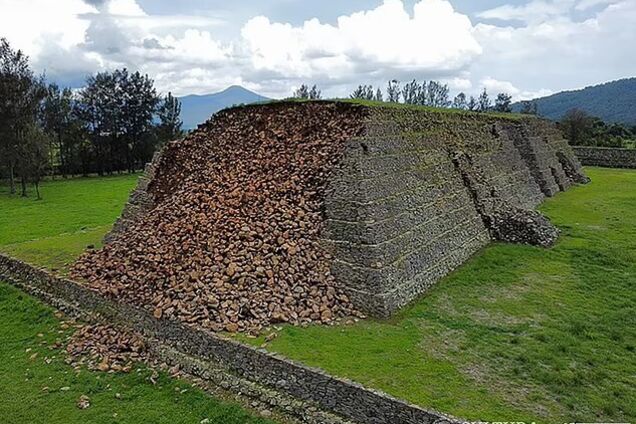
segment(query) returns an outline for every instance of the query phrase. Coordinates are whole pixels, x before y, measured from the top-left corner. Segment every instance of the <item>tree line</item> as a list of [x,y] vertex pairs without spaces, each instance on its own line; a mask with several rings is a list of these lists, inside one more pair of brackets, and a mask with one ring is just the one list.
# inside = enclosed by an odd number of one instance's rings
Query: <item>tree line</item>
[[568,111],[559,122],[559,126],[568,140],[573,145],[607,147],[630,148],[636,147],[636,126],[629,126],[619,123],[607,123],[599,118],[595,117],[580,109],[575,108]]
[[101,175],[140,170],[150,160],[158,145],[181,136],[180,103],[170,92],[165,96],[158,95],[153,80],[146,75],[124,69],[98,73],[87,78],[85,87],[78,91],[47,83],[43,75],[37,75],[31,70],[28,57],[19,50],[13,50],[6,39],[0,39],[0,175],[8,180],[11,193],[16,193],[19,184],[21,196],[26,196],[28,183],[32,183],[40,199],[39,184],[45,175],[86,175],[95,173]]
[[[436,81],[421,81],[413,80],[402,85],[400,81],[394,79],[388,82],[384,93],[380,87],[376,88],[371,85],[360,85],[348,96],[353,99],[381,102],[401,103],[442,108],[451,108],[479,112],[487,112],[492,111],[504,113],[512,113],[512,96],[507,93],[500,93],[492,100],[485,87],[478,97],[468,96],[461,92],[451,99],[449,86]],[[293,93],[293,98],[306,99],[321,99],[321,93],[315,85],[309,89],[308,85],[304,84]],[[521,102],[521,114],[538,114],[536,103],[531,101]]]

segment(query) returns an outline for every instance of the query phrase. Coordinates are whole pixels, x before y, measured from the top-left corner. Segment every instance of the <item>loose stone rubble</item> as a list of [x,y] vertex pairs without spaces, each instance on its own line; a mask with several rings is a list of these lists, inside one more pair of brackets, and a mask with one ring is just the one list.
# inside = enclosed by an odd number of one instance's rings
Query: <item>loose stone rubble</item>
[[369,107],[340,102],[286,102],[234,108],[220,113],[183,140],[171,143],[156,156],[101,250],[90,250],[73,266],[72,277],[107,297],[146,308],[156,319],[173,319],[212,331],[255,332],[277,323],[329,323],[362,312],[384,318],[402,308],[493,240],[526,243],[546,247],[555,244],[559,231],[534,209],[544,199],[588,180],[566,141],[552,123],[537,118],[440,111],[421,108]]
[[141,338],[136,335],[118,330],[111,326],[95,325],[83,325],[72,335],[66,348],[71,364],[75,366],[85,365],[91,370],[123,372],[130,372],[133,363],[147,360],[146,347]]
[[301,108],[235,110],[224,113],[184,140],[171,143],[164,150],[157,173],[149,188],[156,207],[101,250],[88,252],[75,265],[72,275],[105,295],[146,307],[158,318],[174,318],[215,331],[254,332],[270,324],[286,322],[297,324],[314,322],[329,323],[339,318],[356,314],[347,296],[335,283],[330,270],[330,255],[319,246],[318,238],[323,226],[322,210],[323,194],[329,173],[341,154],[344,142],[360,133],[362,127],[357,108],[309,104]]

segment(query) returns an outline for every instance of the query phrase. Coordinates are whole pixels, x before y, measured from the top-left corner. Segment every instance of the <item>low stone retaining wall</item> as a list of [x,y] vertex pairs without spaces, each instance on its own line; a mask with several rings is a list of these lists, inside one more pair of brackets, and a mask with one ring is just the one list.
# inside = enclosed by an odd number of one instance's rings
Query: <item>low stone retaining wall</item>
[[573,146],[572,149],[583,165],[588,166],[595,166],[615,168],[625,168],[636,169],[636,149],[614,148],[593,147]]
[[[180,365],[186,359],[185,370],[198,377],[209,378],[211,374],[199,364],[209,364],[215,369],[221,367],[239,378],[264,386],[264,390],[270,390],[290,396],[299,401],[313,404],[321,410],[361,424],[411,424],[456,423],[461,421],[434,411],[429,411],[350,381],[333,377],[318,369],[308,367],[278,355],[254,348],[210,332],[197,330],[174,321],[158,320],[142,309],[105,299],[98,294],[72,281],[56,277],[41,269],[35,268],[23,262],[0,254],[0,279],[9,282],[68,314],[92,322],[107,323],[137,331],[147,338],[165,344],[172,353],[166,354],[165,347],[152,349],[157,352],[163,349],[163,359],[171,359]],[[339,422],[324,415],[316,420],[315,416],[306,422]]]

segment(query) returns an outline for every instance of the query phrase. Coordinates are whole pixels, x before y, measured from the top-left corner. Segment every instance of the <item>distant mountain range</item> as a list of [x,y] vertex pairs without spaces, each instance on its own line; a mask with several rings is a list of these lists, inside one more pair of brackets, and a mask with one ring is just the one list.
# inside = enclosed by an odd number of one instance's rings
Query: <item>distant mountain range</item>
[[190,95],[179,98],[182,104],[181,115],[184,129],[194,129],[200,124],[206,121],[215,113],[225,108],[239,104],[246,104],[269,100],[268,98],[255,93],[240,86],[232,86],[219,93],[204,95]]
[[[558,121],[568,111],[574,108],[582,109],[591,115],[610,123],[622,123],[630,125],[636,125],[636,78],[629,78],[610,82],[573,91],[566,91],[542,98],[536,99],[539,115]],[[517,103],[513,105],[513,111],[520,111],[521,103]]]
[[[535,99],[540,115],[555,120],[560,120],[567,111],[576,108],[581,109],[593,116],[598,117],[609,123],[616,122],[631,125],[636,125],[636,78],[628,78],[588,87],[579,90],[565,91],[546,97]],[[179,98],[182,103],[181,117],[184,129],[192,129],[209,119],[211,115],[225,108],[239,104],[247,104],[270,100],[270,99],[239,86],[232,86],[218,93],[203,95],[190,95]],[[512,106],[514,111],[520,111],[521,103],[516,103]]]

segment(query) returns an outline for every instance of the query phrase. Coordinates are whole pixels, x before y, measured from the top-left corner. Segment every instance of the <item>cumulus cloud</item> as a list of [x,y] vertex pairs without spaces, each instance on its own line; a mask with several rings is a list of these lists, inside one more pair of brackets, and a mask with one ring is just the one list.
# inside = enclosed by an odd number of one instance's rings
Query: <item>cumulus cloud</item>
[[541,89],[537,91],[525,91],[516,87],[511,81],[501,81],[488,76],[479,81],[479,87],[486,89],[489,94],[493,97],[500,93],[506,93],[512,96],[512,100],[515,101],[529,100],[534,98],[547,96],[555,93],[551,90],[547,89]]
[[315,19],[306,22],[298,27],[282,23],[273,23],[266,17],[257,17],[250,20],[243,29],[242,34],[248,46],[254,67],[310,78],[322,75],[340,76],[352,72],[359,74],[372,73],[381,68],[388,76],[391,71],[430,72],[451,72],[460,70],[471,62],[473,58],[481,53],[481,48],[473,36],[471,22],[466,16],[456,12],[448,1],[440,0],[422,0],[415,5],[412,17],[406,10],[401,0],[386,0],[382,5],[372,10],[340,17],[336,25],[324,24]]
[[476,25],[475,36],[484,49],[484,54],[473,64],[473,69],[493,76],[493,70],[497,70],[497,79],[508,81],[522,81],[526,86],[526,90],[533,91],[552,86],[556,89],[575,88],[590,84],[631,76],[636,68],[636,57],[627,53],[628,46],[636,39],[636,28],[633,24],[636,20],[636,2],[625,0],[608,6],[588,19],[577,21],[567,14],[557,16],[517,27],[513,26],[500,26],[482,23]]
[[[484,87],[494,94],[505,91],[520,99],[633,74],[636,59],[626,51],[636,37],[636,3],[632,0],[532,0],[520,5],[505,5],[478,13],[478,23],[455,10],[449,0],[418,0],[411,10],[401,0],[379,0],[376,7],[342,16],[330,24],[312,18],[299,25],[275,21],[266,16],[256,16],[243,22],[227,23],[217,18],[204,15],[150,15],[134,0],[0,0],[0,34],[31,55],[35,67],[62,81],[82,81],[87,73],[124,66],[151,74],[160,90],[183,94],[213,92],[236,83],[274,97],[290,95],[292,88],[303,82],[319,84],[327,95],[346,96],[354,86],[363,83],[385,86],[387,79],[436,79],[447,83],[452,90],[474,94]],[[227,27],[239,28],[238,34],[228,37]]]
[[561,16],[571,8],[574,4],[576,0],[534,0],[520,6],[508,5],[504,5],[478,13],[478,17],[486,19],[497,19],[506,21],[515,20],[519,20],[525,22],[538,22],[558,16]]
[[576,5],[575,9],[579,11],[582,11],[590,9],[599,6],[603,6],[620,2],[620,0],[582,0]]

